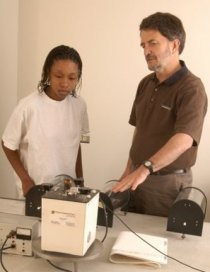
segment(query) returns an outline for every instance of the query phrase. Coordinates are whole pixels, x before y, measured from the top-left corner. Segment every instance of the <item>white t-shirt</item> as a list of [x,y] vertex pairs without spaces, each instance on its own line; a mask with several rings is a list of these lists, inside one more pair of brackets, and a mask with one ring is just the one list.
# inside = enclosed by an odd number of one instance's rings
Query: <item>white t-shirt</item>
[[[50,98],[43,92],[41,94],[37,91],[19,101],[19,102],[11,116],[3,135],[2,139],[6,147],[12,150],[19,150],[21,159],[31,178],[34,180],[35,184],[39,184],[48,182],[52,182],[56,175],[65,174],[75,177],[75,167],[81,135],[89,132],[89,125],[86,105],[83,99],[80,97],[67,96],[63,101],[57,101]],[[15,173],[17,187],[20,198],[22,194],[22,185],[20,180]]]

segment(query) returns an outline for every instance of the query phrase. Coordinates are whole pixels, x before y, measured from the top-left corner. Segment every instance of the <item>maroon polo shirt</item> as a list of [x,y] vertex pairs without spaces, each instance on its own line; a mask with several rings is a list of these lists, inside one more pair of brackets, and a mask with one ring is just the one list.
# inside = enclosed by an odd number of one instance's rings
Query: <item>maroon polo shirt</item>
[[133,141],[130,151],[130,157],[134,165],[140,165],[144,160],[148,159],[158,151],[171,137],[177,133],[184,133],[189,135],[194,139],[193,146],[172,163],[163,169],[169,171],[180,169],[189,168],[195,164],[198,146],[201,136],[204,119],[207,109],[207,98],[204,87],[200,79],[194,75],[188,70],[183,61],[180,61],[182,68],[166,80],[163,82],[159,83],[154,73],[147,76],[141,81],[138,87],[136,97],[134,101],[129,121],[130,124],[136,127],[136,135]]

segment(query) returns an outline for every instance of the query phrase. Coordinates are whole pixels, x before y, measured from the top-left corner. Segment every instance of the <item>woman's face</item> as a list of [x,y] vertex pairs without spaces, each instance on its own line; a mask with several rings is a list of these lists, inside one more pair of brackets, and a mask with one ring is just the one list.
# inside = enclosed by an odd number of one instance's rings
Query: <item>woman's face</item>
[[78,65],[74,62],[68,59],[66,60],[55,60],[50,70],[49,77],[50,85],[46,90],[46,94],[51,98],[55,100],[60,101],[66,98],[66,96],[70,94],[74,91],[79,80],[79,72]]

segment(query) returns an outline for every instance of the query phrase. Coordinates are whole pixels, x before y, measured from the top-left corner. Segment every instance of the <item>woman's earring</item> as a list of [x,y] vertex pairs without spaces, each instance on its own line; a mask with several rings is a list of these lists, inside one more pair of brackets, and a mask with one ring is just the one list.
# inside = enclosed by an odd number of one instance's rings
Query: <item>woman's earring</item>
[[48,78],[45,83],[47,86],[50,86],[50,82]]

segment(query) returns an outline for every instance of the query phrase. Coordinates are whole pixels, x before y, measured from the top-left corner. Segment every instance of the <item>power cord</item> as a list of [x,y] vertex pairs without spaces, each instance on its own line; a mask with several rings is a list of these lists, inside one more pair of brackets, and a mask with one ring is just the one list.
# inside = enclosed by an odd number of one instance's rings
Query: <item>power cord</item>
[[13,230],[12,229],[6,237],[5,241],[4,241],[0,250],[0,259],[1,265],[4,271],[7,272],[9,271],[5,268],[5,267],[3,263],[3,257],[2,259],[3,255],[3,251],[9,248],[13,248],[13,246],[5,247],[4,247],[7,242],[9,238],[13,237],[16,233],[17,232]]
[[105,240],[107,236],[108,232],[108,216],[105,203],[104,202],[100,197],[100,201],[102,205],[104,212],[105,223],[105,227],[106,227],[104,236],[102,240],[101,241],[102,244]]
[[118,220],[130,231],[140,239],[147,244],[163,255],[183,265],[197,271],[202,272],[208,272],[203,270],[202,270],[187,264],[171,256],[164,253],[157,248],[153,246],[153,245],[148,242],[134,231],[119,217],[116,213],[107,207],[107,209],[109,209]]
[[65,272],[73,272],[71,270],[65,269],[58,266],[53,263],[49,260],[47,260],[48,263],[55,268]]
[[3,250],[3,251],[11,248],[14,248],[14,246],[10,245],[12,246],[5,247],[2,249],[1,247],[0,252]]

